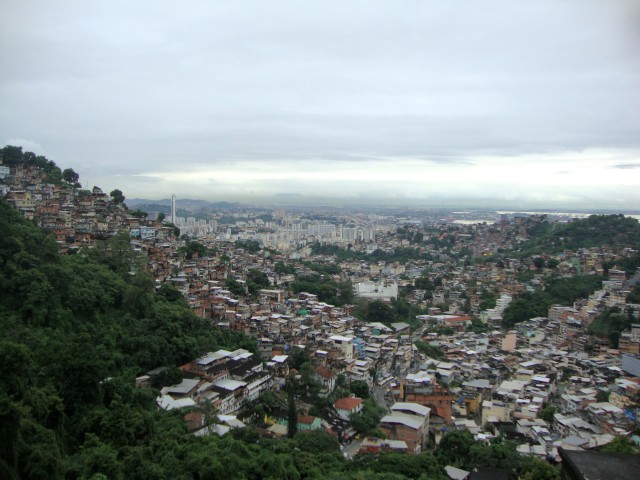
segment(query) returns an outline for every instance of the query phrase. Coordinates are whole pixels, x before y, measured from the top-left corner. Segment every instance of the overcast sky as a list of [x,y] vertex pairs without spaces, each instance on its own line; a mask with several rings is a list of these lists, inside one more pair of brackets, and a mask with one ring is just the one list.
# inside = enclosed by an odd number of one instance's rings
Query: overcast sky
[[640,209],[640,0],[516,1],[349,0],[295,1],[177,1],[3,0],[0,4],[0,142],[24,147],[79,172],[83,185],[122,189],[128,198],[200,198],[212,200],[339,201],[540,208],[605,208]]

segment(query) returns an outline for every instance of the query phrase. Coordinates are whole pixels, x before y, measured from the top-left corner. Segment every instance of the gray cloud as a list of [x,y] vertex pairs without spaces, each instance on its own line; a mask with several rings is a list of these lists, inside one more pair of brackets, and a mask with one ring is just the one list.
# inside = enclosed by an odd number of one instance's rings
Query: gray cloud
[[635,169],[640,168],[640,162],[636,163],[629,163],[613,165],[611,168],[618,169],[624,169],[622,170],[631,169]]
[[[513,4],[488,0],[461,5],[446,1],[362,1],[304,4],[294,1],[183,1],[94,2],[33,0],[29,2],[5,2],[0,8],[0,140],[27,138],[60,164],[70,165],[93,182],[154,172],[195,171],[240,165],[291,171],[320,163],[367,166],[373,161],[413,160],[441,166],[456,165],[461,169],[477,166],[485,156],[502,157],[524,168],[532,155],[553,158],[597,149],[620,152],[624,159],[606,160],[619,165],[634,164],[627,159],[640,151],[640,59],[637,54],[640,3],[633,1],[521,1]],[[482,186],[464,185],[464,194]],[[135,195],[136,183],[127,184]]]

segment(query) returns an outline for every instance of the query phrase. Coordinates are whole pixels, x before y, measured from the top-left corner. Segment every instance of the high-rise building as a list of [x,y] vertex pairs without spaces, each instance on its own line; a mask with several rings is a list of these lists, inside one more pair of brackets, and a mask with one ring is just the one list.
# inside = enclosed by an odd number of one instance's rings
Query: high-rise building
[[171,222],[175,224],[176,224],[177,219],[176,210],[176,198],[175,194],[172,194],[171,203]]
[[345,240],[356,240],[358,230],[355,228],[342,228],[341,233],[342,231],[342,239]]

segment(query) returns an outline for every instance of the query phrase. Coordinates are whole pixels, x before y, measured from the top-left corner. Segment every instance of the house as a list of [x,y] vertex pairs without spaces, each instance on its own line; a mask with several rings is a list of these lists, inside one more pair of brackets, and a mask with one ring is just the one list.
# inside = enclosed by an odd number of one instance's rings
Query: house
[[199,436],[208,435],[214,433],[221,436],[227,433],[234,428],[243,428],[247,426],[234,415],[216,415],[216,421],[210,425],[201,424],[198,429],[194,431],[194,435]]
[[497,421],[507,422],[511,420],[512,409],[508,404],[497,401],[486,400],[482,402],[482,419],[481,424],[484,425],[488,422],[499,422]]
[[318,430],[322,428],[321,419],[318,417],[307,415],[298,414],[298,422],[297,426],[299,431],[312,430]]
[[357,413],[361,411],[363,407],[363,399],[356,397],[344,397],[346,398],[341,398],[335,401],[333,405],[337,412],[340,417],[345,420],[349,420],[352,414]]
[[444,467],[446,473],[450,479],[455,480],[468,480],[471,472],[469,472],[449,465]]
[[457,332],[464,332],[466,328],[471,324],[472,317],[468,316],[446,316],[443,320],[444,327],[450,328]]
[[287,360],[288,360],[288,355],[275,355],[267,365],[272,368],[276,377],[280,377],[285,378],[289,375],[289,368]]
[[180,398],[176,399],[169,395],[165,394],[160,396],[155,400],[160,408],[166,410],[172,410],[180,408],[186,408],[195,407],[196,405],[195,401],[189,397]]
[[[318,430],[322,428],[322,420],[318,417],[302,414],[297,414],[297,427],[298,431],[303,431]],[[283,410],[278,414],[276,416],[276,422],[280,425],[284,427],[288,427],[288,417],[287,412]]]
[[336,375],[327,367],[323,365],[319,365],[319,366],[315,368],[315,379],[319,381],[322,387],[320,392],[320,396],[326,397],[328,395],[334,390],[335,386]]
[[380,428],[389,440],[396,440],[403,441],[407,444],[409,454],[419,454],[425,446],[429,428],[429,417],[431,409],[418,404],[407,402],[396,402],[391,408],[391,413],[385,416],[381,419]]
[[389,440],[377,438],[365,438],[362,443],[358,453],[363,454],[376,454],[382,452],[407,453],[408,449],[407,445],[405,442],[397,440]]
[[354,337],[339,335],[333,335],[329,337],[329,338],[334,348],[341,352],[345,360],[349,361],[353,359],[354,346],[352,342],[354,339]]
[[200,381],[199,379],[190,379],[186,378],[181,381],[181,383],[170,386],[166,386],[161,389],[161,395],[169,395],[175,399],[188,398],[193,398],[195,394]]

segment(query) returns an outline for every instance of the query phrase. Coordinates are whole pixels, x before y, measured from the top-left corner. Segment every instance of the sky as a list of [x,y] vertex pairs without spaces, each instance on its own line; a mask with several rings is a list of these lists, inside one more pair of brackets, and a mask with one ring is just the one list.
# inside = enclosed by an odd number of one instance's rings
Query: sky
[[121,189],[127,198],[194,198],[244,202],[369,204],[511,208],[640,209],[640,1],[604,0],[450,1],[446,0],[198,1],[3,0],[0,4],[0,143],[22,146],[80,174],[82,185]]

